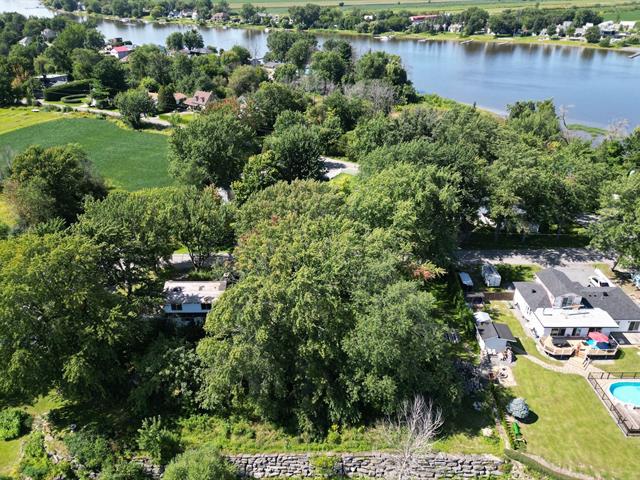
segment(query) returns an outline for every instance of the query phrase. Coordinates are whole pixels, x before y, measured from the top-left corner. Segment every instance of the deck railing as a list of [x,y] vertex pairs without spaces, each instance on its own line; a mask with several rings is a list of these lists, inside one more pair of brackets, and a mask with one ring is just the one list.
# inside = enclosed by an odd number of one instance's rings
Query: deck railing
[[629,421],[626,414],[622,411],[618,405],[614,404],[597,380],[620,379],[633,379],[640,378],[640,372],[589,372],[587,379],[598,396],[603,402],[612,415],[618,426],[628,436],[640,436],[640,428]]

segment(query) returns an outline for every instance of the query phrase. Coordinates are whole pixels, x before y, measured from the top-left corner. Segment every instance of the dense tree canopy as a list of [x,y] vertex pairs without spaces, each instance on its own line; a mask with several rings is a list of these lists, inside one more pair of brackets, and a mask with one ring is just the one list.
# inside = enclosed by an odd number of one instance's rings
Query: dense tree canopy
[[136,320],[127,316],[127,311],[115,295],[107,291],[105,276],[98,267],[101,255],[100,248],[81,237],[58,234],[40,236],[27,234],[0,243],[0,330],[2,334],[0,345],[0,399],[17,398],[23,402],[48,393],[53,388],[58,388],[72,398],[107,397],[113,392],[112,388],[122,381],[124,372],[119,354],[133,330]]
[[37,146],[30,147],[13,159],[8,177],[4,183],[5,192],[8,200],[19,216],[24,225],[28,226],[58,218],[71,224],[82,211],[85,197],[101,198],[107,194],[102,179],[94,173],[85,153],[76,144],[58,147],[44,148]]
[[169,145],[169,152],[170,173],[183,183],[201,187],[209,185],[214,185],[224,188],[229,188],[232,182],[239,177],[245,162],[254,149],[254,133],[251,128],[239,120],[233,111],[226,109],[218,109],[199,116],[185,128],[177,129],[172,134]]
[[[340,193],[322,188],[314,193],[315,199],[300,194],[301,205],[315,204],[315,216],[285,210],[278,199],[281,193],[297,191],[301,194],[314,183],[295,183],[286,187],[279,184],[250,200],[244,207],[257,222],[251,231],[241,237],[235,252],[243,279],[217,303],[206,324],[207,337],[197,347],[205,368],[204,402],[209,409],[251,408],[264,417],[304,430],[325,430],[330,423],[351,423],[361,421],[367,416],[393,411],[399,398],[418,391],[439,396],[432,370],[435,366],[434,358],[443,352],[424,347],[413,350],[412,365],[421,365],[422,378],[404,374],[402,363],[408,358],[383,359],[374,352],[386,343],[403,342],[408,336],[434,342],[438,335],[425,337],[425,332],[439,331],[438,321],[429,316],[430,296],[418,293],[404,278],[406,266],[404,260],[409,248],[392,229],[371,229],[356,221],[340,216],[330,206],[342,203]],[[380,295],[381,303],[388,288],[405,298],[397,308],[404,313],[398,328],[385,329],[383,325],[365,325],[373,297]],[[369,335],[373,327],[380,335],[369,340],[381,343],[371,347],[366,366],[362,366],[362,353],[356,339]],[[440,362],[438,375],[449,375]],[[453,390],[444,394],[449,400],[457,396]],[[241,211],[240,222],[247,223]],[[273,215],[280,209],[282,216]]]

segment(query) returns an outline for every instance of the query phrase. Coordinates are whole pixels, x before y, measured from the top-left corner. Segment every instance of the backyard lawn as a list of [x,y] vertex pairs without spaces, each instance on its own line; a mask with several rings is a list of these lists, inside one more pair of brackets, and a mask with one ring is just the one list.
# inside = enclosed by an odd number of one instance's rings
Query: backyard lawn
[[[94,118],[62,118],[53,121],[32,125],[0,135],[0,145],[7,147],[16,153],[33,144],[49,146],[71,143],[77,143],[86,151],[98,172],[104,176],[110,186],[132,191],[144,188],[169,186],[173,183],[167,172],[167,136],[156,133],[131,131],[120,128],[111,121]],[[0,114],[4,114],[8,110],[1,110]]]
[[526,359],[520,359],[514,369],[515,379],[519,385],[511,390],[514,395],[524,397],[537,418],[533,423],[522,426],[522,431],[527,443],[527,453],[539,456],[559,466],[605,479],[629,480],[638,478],[638,458],[640,458],[640,438],[625,437],[585,379],[579,376],[553,372],[537,365]]
[[636,347],[625,347],[620,350],[616,359],[612,361],[604,361],[602,362],[594,361],[594,365],[603,370],[610,372],[640,372],[640,348]]

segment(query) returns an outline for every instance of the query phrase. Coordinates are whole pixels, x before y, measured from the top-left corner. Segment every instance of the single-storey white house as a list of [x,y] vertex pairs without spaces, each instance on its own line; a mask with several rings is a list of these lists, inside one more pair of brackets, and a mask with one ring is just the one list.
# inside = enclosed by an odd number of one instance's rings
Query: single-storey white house
[[169,316],[182,321],[189,320],[199,323],[203,322],[207,314],[211,311],[212,305],[223,294],[226,289],[227,281],[167,281],[164,285],[164,290],[165,300],[163,308],[165,313]]
[[612,332],[640,331],[640,307],[618,287],[596,287],[590,283],[588,274],[578,270],[549,268],[536,273],[534,282],[514,282],[515,292],[513,301],[538,337],[585,337],[591,332],[597,331],[607,335]]

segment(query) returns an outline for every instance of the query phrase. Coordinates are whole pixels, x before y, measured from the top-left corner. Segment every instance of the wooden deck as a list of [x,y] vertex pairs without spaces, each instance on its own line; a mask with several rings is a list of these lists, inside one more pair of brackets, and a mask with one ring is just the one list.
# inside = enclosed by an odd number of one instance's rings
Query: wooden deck
[[[595,348],[585,344],[585,340],[581,338],[567,337],[554,337],[548,336],[540,338],[539,342],[543,350],[548,354],[552,356],[563,357],[570,357],[574,355],[581,357],[613,358],[617,354],[619,346],[615,339],[610,338],[610,344],[612,348],[606,349]],[[570,345],[566,347],[559,347],[553,344],[553,339],[558,339],[563,340]]]

